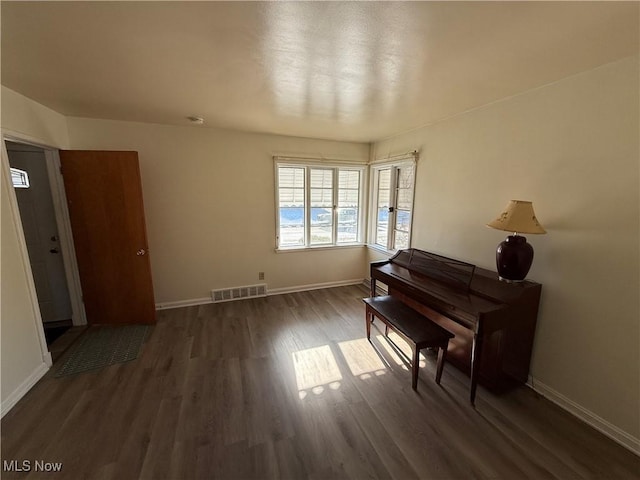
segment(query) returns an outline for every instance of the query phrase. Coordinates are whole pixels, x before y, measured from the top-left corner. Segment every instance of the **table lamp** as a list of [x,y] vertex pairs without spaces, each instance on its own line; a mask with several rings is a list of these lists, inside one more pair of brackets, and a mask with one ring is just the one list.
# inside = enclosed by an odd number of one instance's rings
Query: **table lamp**
[[500,280],[511,282],[519,282],[524,280],[531,266],[534,254],[533,248],[520,233],[543,234],[547,233],[537,220],[531,201],[511,200],[500,215],[494,220],[486,225],[502,231],[515,232],[498,245],[496,252],[496,264]]

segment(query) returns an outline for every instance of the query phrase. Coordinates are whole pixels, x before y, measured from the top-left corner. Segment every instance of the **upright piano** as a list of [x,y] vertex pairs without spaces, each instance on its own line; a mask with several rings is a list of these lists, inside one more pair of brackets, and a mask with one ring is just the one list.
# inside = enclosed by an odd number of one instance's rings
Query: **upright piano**
[[499,280],[497,273],[471,264],[417,249],[412,248],[400,251],[389,260],[372,263],[370,269],[372,297],[377,294],[377,281],[387,285],[389,294],[396,297],[453,333],[455,337],[449,343],[447,361],[471,376],[470,400],[473,404],[478,382],[493,391],[503,391],[513,386],[527,382],[542,285],[531,281],[509,283]]

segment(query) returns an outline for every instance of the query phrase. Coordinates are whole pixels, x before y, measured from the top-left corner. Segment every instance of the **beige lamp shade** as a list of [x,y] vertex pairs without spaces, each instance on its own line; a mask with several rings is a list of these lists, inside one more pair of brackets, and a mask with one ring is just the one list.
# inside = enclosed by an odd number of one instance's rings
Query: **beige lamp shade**
[[511,200],[507,205],[502,213],[494,220],[487,224],[487,226],[500,230],[517,233],[536,234],[545,234],[546,230],[541,226],[536,217],[533,209],[532,202],[528,201],[515,200]]

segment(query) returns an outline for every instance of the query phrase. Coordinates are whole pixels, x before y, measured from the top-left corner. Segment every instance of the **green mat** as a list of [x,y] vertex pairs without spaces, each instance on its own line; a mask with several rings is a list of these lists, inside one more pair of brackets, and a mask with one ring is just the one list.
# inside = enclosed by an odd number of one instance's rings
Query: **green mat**
[[127,325],[125,326],[115,326],[91,327],[72,347],[66,359],[55,376],[60,377],[79,373],[100,368],[117,363],[121,363],[136,359],[150,327],[146,325]]

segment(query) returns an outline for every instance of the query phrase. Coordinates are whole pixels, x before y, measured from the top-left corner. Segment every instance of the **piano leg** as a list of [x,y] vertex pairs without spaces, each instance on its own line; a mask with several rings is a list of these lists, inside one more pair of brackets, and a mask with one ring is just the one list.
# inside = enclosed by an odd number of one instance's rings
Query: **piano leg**
[[439,347],[438,350],[437,368],[436,373],[436,384],[440,385],[443,368],[446,357],[448,345],[443,346]]
[[[372,278],[371,277],[370,284],[370,296],[372,297],[376,296],[376,279]],[[371,317],[370,322],[367,319],[367,332],[369,333],[370,329],[370,323],[371,323],[373,323],[375,318],[372,314]],[[369,334],[368,336],[367,338],[369,338]]]
[[478,380],[480,368],[480,361],[482,349],[483,339],[483,334],[475,332],[474,335],[472,350],[471,367],[471,377],[470,396],[470,400],[471,404],[475,406],[475,401],[476,391]]
[[411,364],[412,376],[412,389],[417,392],[417,385],[419,370],[419,355],[420,351],[415,344],[412,344],[412,360]]

